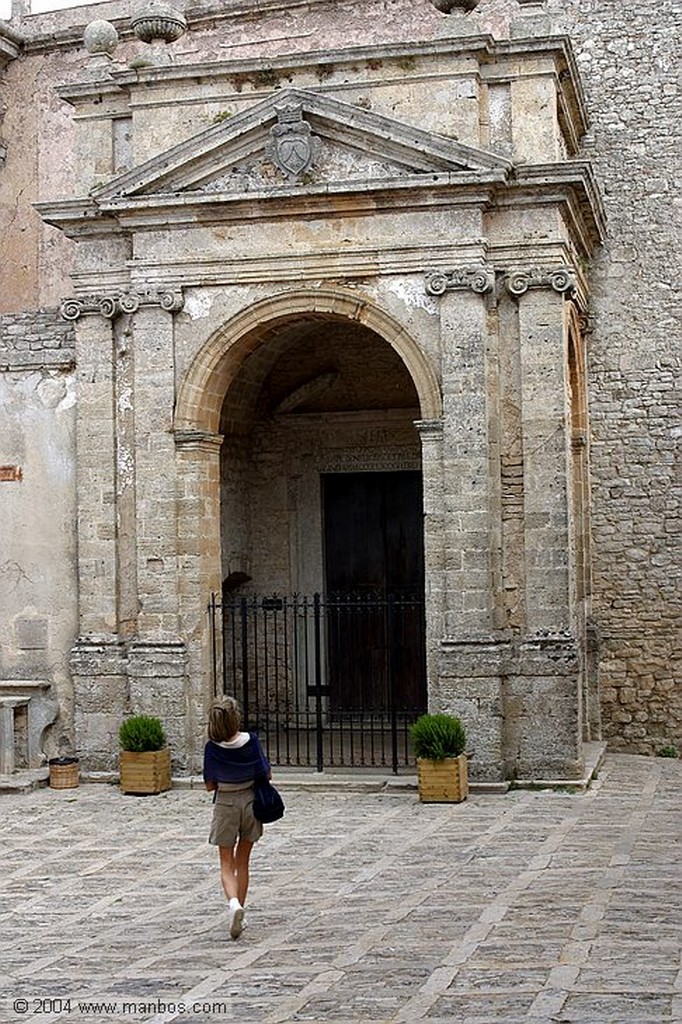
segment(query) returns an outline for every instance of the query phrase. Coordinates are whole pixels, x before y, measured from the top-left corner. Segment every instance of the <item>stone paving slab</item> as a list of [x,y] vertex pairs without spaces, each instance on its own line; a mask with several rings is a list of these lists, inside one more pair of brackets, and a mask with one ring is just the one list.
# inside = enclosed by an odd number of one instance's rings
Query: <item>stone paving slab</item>
[[682,762],[608,754],[595,782],[587,792],[525,791],[474,794],[461,805],[420,804],[410,788],[367,791],[290,787],[283,781],[288,813],[255,848],[246,929],[237,943],[229,938],[215,850],[205,843],[211,811],[209,796],[197,789],[176,789],[155,797],[124,796],[112,785],[81,785],[78,789],[4,793],[0,798],[0,960],[4,984],[0,999],[0,1022],[23,1022],[239,1022],[243,1024],[499,1024],[663,1024],[682,1021],[682,870],[680,866]]

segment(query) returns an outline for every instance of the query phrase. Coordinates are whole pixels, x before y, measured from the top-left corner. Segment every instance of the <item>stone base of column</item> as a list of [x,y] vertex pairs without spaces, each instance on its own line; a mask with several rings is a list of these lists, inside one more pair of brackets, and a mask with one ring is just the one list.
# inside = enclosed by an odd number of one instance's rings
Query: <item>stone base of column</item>
[[74,719],[77,748],[84,771],[113,771],[117,769],[119,748],[118,732],[124,719],[133,714],[142,714],[158,717],[165,728],[171,749],[174,770],[181,772],[186,769],[190,755],[203,745],[203,735],[194,740],[186,735],[187,663],[186,645],[181,642],[153,642],[133,641],[126,644],[113,639],[109,641],[78,641],[71,652],[71,670],[74,687]]
[[582,750],[582,720],[579,652],[575,640],[569,637],[544,635],[525,639],[515,651],[515,656],[502,687],[505,725],[505,772],[508,779],[581,779],[584,773],[584,760]]
[[82,769],[88,771],[113,771],[116,767],[119,747],[118,732],[128,707],[127,651],[124,644],[115,639],[103,641],[79,640],[71,650],[70,665],[74,691],[74,722],[76,745]]
[[[187,648],[183,642],[158,642],[137,640],[130,643],[128,649],[128,671],[130,702],[130,713],[150,715],[160,719],[166,732],[171,750],[173,770],[181,772],[186,769],[189,755],[196,744],[186,734],[187,664]],[[198,737],[196,743],[203,741],[203,737]]]
[[438,680],[429,697],[430,710],[455,714],[461,718],[467,728],[470,778],[477,782],[493,782],[516,779],[581,779],[583,770],[578,649],[574,640],[567,637],[541,636],[522,640],[486,638],[444,639],[441,644]]
[[497,782],[505,780],[503,744],[503,714],[501,694],[501,679],[509,652],[509,643],[491,638],[445,639],[441,643],[437,688],[429,697],[429,707],[432,711],[454,714],[461,718],[467,730],[467,752],[469,756],[469,774],[473,782]]

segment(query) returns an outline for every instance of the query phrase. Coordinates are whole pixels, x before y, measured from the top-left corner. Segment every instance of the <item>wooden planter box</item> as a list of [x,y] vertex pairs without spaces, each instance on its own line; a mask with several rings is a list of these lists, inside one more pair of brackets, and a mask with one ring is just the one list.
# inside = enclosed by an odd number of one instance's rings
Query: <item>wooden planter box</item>
[[154,794],[171,789],[171,769],[170,748],[167,747],[159,751],[143,752],[120,751],[119,758],[120,780],[120,788],[125,793]]
[[468,795],[468,778],[467,757],[465,753],[456,758],[447,758],[441,761],[433,761],[421,758],[417,760],[418,783],[419,797],[421,802],[460,802],[466,799]]

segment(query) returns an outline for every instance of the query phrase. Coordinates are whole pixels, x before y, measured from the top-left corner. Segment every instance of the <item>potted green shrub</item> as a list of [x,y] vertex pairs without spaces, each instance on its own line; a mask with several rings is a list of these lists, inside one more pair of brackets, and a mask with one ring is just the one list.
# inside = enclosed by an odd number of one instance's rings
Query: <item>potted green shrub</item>
[[162,723],[158,718],[142,715],[136,715],[124,720],[119,731],[119,740],[121,748],[119,757],[120,787],[124,793],[153,794],[168,790],[171,786],[170,763],[170,751]]
[[465,729],[459,718],[443,713],[422,715],[410,728],[417,764],[419,797],[422,802],[460,802],[466,799],[468,794],[468,779],[467,758],[465,753],[466,737]]

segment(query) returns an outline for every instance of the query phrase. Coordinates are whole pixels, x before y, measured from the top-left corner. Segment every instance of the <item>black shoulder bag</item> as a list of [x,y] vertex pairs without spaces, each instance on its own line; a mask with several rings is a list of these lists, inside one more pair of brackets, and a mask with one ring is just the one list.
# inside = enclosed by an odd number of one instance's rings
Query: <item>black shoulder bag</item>
[[254,780],[254,791],[253,812],[257,820],[264,824],[275,822],[283,817],[285,810],[285,806],[281,795],[268,779],[264,777],[259,777]]

